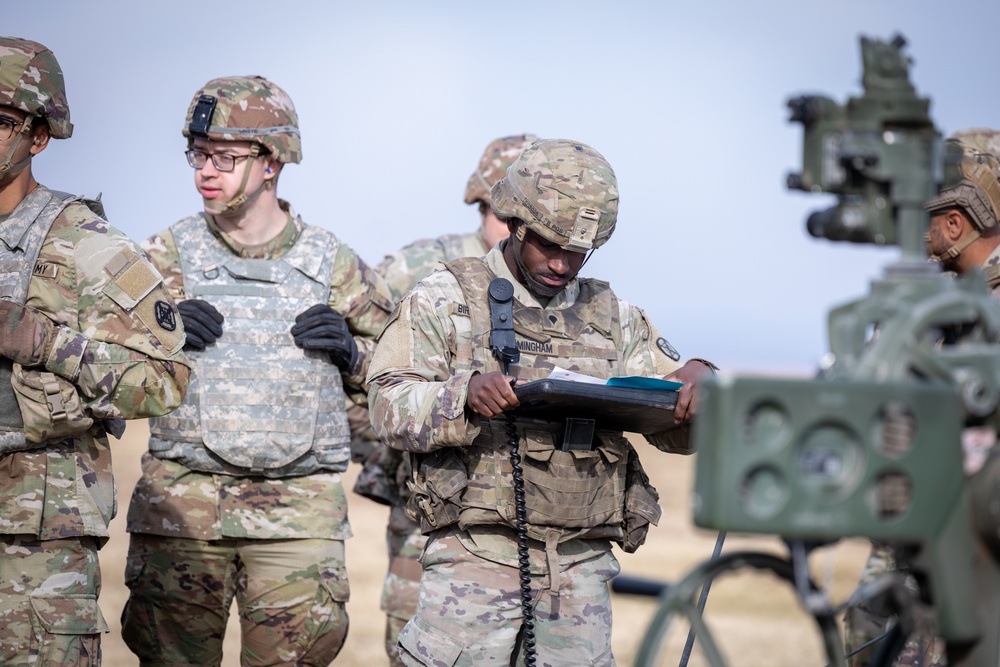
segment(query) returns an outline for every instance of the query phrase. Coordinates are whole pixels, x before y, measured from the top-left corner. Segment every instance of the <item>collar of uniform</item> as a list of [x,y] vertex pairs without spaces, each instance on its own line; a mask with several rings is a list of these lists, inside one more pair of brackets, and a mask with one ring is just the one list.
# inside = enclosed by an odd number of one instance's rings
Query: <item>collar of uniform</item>
[[992,251],[992,252],[983,263],[983,268],[991,266],[1000,265],[1000,245]]
[[38,185],[22,199],[11,213],[7,214],[0,229],[0,239],[11,249],[19,248],[24,241],[27,231],[37,218],[43,208],[48,204],[52,197],[51,192],[43,186]]
[[207,224],[212,233],[235,254],[241,258],[248,259],[278,259],[288,252],[298,240],[303,230],[303,223],[296,215],[289,203],[279,199],[279,205],[288,215],[287,223],[280,233],[272,239],[262,244],[254,245],[241,244],[234,240],[231,236],[220,229],[212,216],[206,215]]
[[483,259],[495,276],[508,279],[514,285],[514,297],[517,302],[529,308],[550,309],[560,309],[572,306],[575,302],[579,294],[579,284],[576,278],[570,281],[563,290],[544,303],[515,278],[509,269],[503,255],[503,251],[510,239],[504,239],[487,253]]

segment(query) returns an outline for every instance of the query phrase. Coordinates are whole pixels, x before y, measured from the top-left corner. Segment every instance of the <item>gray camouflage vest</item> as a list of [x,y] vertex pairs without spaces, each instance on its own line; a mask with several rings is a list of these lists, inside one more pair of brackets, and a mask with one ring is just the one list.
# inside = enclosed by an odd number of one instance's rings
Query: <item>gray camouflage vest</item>
[[292,249],[280,259],[243,259],[236,256],[211,232],[201,213],[176,223],[171,229],[180,256],[186,298],[199,298],[211,302],[225,317],[222,336],[205,350],[187,353],[194,366],[185,402],[173,413],[150,420],[150,453],[160,458],[176,460],[191,469],[215,474],[252,475],[277,478],[301,476],[321,471],[344,471],[348,465],[350,435],[340,370],[320,352],[297,348],[289,331],[296,316],[313,305],[328,302],[334,260],[340,241],[322,229],[306,226]]
[[[67,193],[49,190],[43,186],[39,186],[22,200],[3,225],[0,235],[0,298],[22,304],[26,303],[28,287],[41,246],[53,223],[66,206],[80,198]],[[23,422],[11,382],[12,360],[0,356],[0,455],[42,447],[46,443],[31,443],[25,439]]]

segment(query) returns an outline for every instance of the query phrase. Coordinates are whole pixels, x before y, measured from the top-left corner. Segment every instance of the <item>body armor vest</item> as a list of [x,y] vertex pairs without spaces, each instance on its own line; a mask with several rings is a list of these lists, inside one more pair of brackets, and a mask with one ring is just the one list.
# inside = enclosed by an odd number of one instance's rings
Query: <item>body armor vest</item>
[[[41,247],[54,221],[67,205],[81,198],[66,193],[51,190],[39,185],[22,200],[3,225],[2,238],[3,242],[0,246],[0,299],[17,302],[22,305],[26,302],[28,288]],[[24,425],[11,380],[13,365],[10,359],[0,356],[0,455],[41,447],[46,443],[35,443],[27,441],[24,434]]]
[[[520,442],[526,501],[528,536],[548,543],[576,538],[606,538],[618,541],[631,551],[639,544],[627,544],[630,529],[627,507],[630,485],[645,485],[656,508],[655,490],[649,486],[633,449],[621,432],[596,430],[591,450],[560,450],[565,423],[519,418],[514,420]],[[469,447],[447,447],[419,457],[411,503],[420,512],[424,532],[457,522],[460,528],[485,524],[516,525],[506,417],[483,420],[481,432]],[[544,380],[555,366],[605,379],[622,373],[619,303],[606,282],[579,278],[580,293],[573,307],[562,309],[536,309],[514,304],[514,326],[521,355],[519,381]],[[471,369],[485,373],[502,369],[489,350],[490,319],[486,297],[488,285],[494,277],[482,259],[462,259],[446,265],[460,284],[471,318]]]
[[339,241],[331,233],[307,225],[290,251],[279,259],[242,259],[233,254],[209,229],[202,214],[178,222],[171,229],[181,259],[185,296],[210,301],[225,318],[222,337],[204,350],[188,352],[193,367],[186,399],[176,411],[150,420],[150,452],[159,458],[173,459],[194,470],[216,474],[253,475],[275,478],[300,476],[322,471],[344,471],[348,465],[350,433],[340,370],[320,351],[306,351],[296,346],[290,331],[296,316],[317,303],[327,303]]

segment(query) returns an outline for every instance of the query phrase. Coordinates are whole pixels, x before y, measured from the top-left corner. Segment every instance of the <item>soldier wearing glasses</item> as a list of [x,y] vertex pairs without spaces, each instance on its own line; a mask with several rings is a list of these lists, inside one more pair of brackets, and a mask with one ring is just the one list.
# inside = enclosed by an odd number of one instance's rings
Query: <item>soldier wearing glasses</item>
[[73,132],[61,68],[51,50],[31,40],[0,37],[0,470],[0,616],[4,628],[0,646],[0,665],[99,665],[101,633],[109,631],[97,602],[102,583],[97,551],[108,540],[108,525],[117,509],[108,434],[121,435],[125,420],[161,415],[177,407],[184,397],[190,373],[182,351],[183,331],[161,277],[149,263],[137,245],[105,221],[100,203],[49,189],[35,180],[33,160],[47,149],[51,139],[68,139]]
[[126,576],[131,595],[123,615],[123,637],[144,664],[219,665],[229,608],[235,596],[242,624],[242,665],[302,664],[326,665],[336,657],[346,638],[348,586],[343,541],[351,535],[340,473],[348,467],[350,433],[344,400],[351,395],[364,403],[364,379],[377,335],[393,304],[383,281],[331,232],[305,224],[275,190],[284,165],[302,160],[297,117],[292,101],[282,89],[262,77],[227,77],[209,81],[192,99],[182,134],[188,139],[187,159],[205,209],[151,238],[144,246],[177,298],[194,366],[188,400],[171,416],[151,421],[149,449],[127,516],[131,537]]

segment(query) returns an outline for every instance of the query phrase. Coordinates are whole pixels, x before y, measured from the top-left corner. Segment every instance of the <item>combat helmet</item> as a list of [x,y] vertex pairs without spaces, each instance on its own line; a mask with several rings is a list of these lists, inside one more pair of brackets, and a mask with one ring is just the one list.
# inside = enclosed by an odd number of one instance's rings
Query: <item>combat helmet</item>
[[944,176],[939,196],[927,202],[924,208],[932,214],[952,208],[961,208],[968,216],[979,233],[997,225],[1000,215],[1000,160],[990,149],[990,139],[984,135],[965,134],[951,137],[945,142],[945,159]]
[[230,76],[211,80],[196,92],[189,106],[182,134],[187,138],[202,137],[219,141],[248,141],[261,144],[280,163],[300,163],[302,155],[298,118],[291,98],[277,85],[260,76]]
[[182,134],[188,139],[189,149],[195,137],[219,141],[251,141],[249,157],[240,188],[235,197],[220,210],[209,211],[223,215],[233,215],[242,209],[265,189],[273,186],[274,179],[266,180],[263,186],[248,196],[245,191],[253,162],[264,148],[271,158],[282,164],[299,163],[303,157],[297,115],[291,98],[277,85],[260,76],[230,76],[212,79],[196,92],[189,106]]
[[979,127],[977,128],[971,128],[954,132],[949,138],[958,140],[964,144],[968,144],[980,150],[980,152],[987,152],[1000,157],[1000,130]]
[[36,42],[18,38],[0,37],[0,105],[16,108],[32,116],[44,118],[49,126],[50,136],[57,139],[69,138],[73,131],[66,94],[63,74],[60,66],[51,50]]
[[481,203],[489,205],[490,200],[490,191],[493,185],[504,176],[507,169],[526,147],[539,138],[532,134],[522,134],[502,137],[494,140],[487,145],[476,169],[469,178],[464,195],[464,203],[471,204]]
[[70,138],[73,130],[62,71],[52,51],[37,42],[13,37],[0,37],[0,105],[16,108],[26,113],[28,117],[0,162],[0,178],[10,172],[18,172],[30,163],[30,156],[14,165],[11,160],[21,141],[31,134],[33,118],[44,118],[48,126],[50,137],[58,139]]
[[613,233],[616,223],[619,197],[616,177],[610,165],[602,155],[586,144],[566,139],[536,141],[526,148],[491,190],[491,203],[494,213],[502,220],[519,219],[533,232],[568,251],[584,253],[602,246]]

